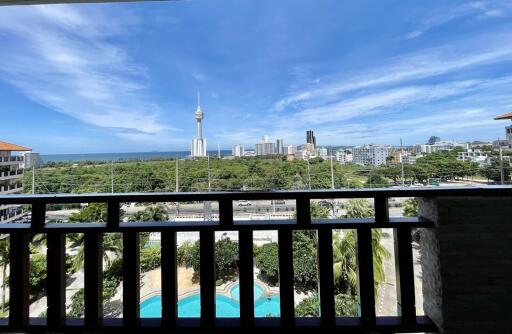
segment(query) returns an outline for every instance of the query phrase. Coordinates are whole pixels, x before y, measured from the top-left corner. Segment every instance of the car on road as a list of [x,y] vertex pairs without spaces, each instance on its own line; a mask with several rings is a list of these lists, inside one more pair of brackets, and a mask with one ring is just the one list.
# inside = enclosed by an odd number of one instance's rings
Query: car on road
[[277,200],[273,200],[272,199],[271,204],[276,205],[285,205],[286,203],[284,199],[275,199]]
[[253,204],[250,201],[246,200],[241,200],[239,201],[238,202],[238,206],[250,206]]

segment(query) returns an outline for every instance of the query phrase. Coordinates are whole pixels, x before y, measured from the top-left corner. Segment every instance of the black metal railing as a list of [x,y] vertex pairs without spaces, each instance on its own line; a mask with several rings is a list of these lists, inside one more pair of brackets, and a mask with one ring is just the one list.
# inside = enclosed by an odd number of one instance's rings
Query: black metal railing
[[[388,199],[393,197],[482,196],[499,196],[512,193],[511,188],[494,188],[412,189],[328,191],[207,193],[173,193],[0,196],[0,204],[30,204],[32,208],[31,224],[0,224],[0,234],[8,234],[10,238],[9,318],[0,323],[0,332],[62,331],[67,332],[123,332],[135,328],[159,332],[170,329],[201,333],[250,331],[295,332],[307,332],[317,329],[327,332],[346,330],[350,332],[431,332],[437,330],[427,317],[416,316],[411,228],[430,228],[432,223],[419,218],[389,218]],[[254,318],[253,234],[254,230],[278,230],[280,293],[280,318]],[[294,310],[292,231],[303,229],[318,230],[318,249],[320,318],[295,318]],[[335,316],[332,233],[333,229],[356,229],[357,243],[360,316],[348,318]],[[215,318],[214,232],[230,230],[239,232],[239,248],[240,318]],[[200,292],[201,314],[199,319],[177,318],[177,305],[176,234],[180,231],[200,231]],[[399,313],[396,317],[376,317],[372,253],[372,230],[376,228],[392,228],[395,232],[395,248]],[[120,222],[119,207],[123,202],[181,202],[186,201],[217,201],[219,205],[219,221],[197,222]],[[161,273],[162,317],[157,319],[140,319],[139,314],[140,291],[139,244],[139,232],[161,231]],[[121,232],[123,239],[123,319],[103,319],[102,304],[102,236],[110,232]],[[65,309],[65,233],[84,233],[84,294],[85,314],[83,319],[66,318]],[[29,244],[32,234],[47,233],[47,318],[29,318]],[[297,220],[284,220],[239,222],[233,221],[233,200],[266,200],[287,199],[296,201]],[[312,220],[310,216],[310,200],[315,199],[374,198],[375,217],[362,219],[334,219]],[[106,223],[45,223],[46,205],[59,203],[107,203],[108,218]]]

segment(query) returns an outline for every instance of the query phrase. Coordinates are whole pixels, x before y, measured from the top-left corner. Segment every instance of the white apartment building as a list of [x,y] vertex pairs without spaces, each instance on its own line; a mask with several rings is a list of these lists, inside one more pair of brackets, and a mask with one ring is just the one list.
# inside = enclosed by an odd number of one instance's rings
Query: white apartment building
[[275,144],[273,143],[258,143],[256,144],[255,145],[255,152],[256,156],[261,156],[274,155],[275,153]]
[[376,166],[386,164],[386,158],[388,157],[390,149],[389,147],[377,145],[366,145],[364,146],[357,146],[352,149],[353,158],[353,162],[357,164],[366,165],[371,165]]
[[321,147],[316,149],[316,155],[324,159],[328,159],[328,157],[329,157],[327,148]]
[[235,157],[243,157],[245,153],[244,149],[244,145],[242,144],[236,144],[232,146],[232,155]]
[[308,150],[300,150],[300,149],[295,152],[295,158],[299,160],[308,160],[317,157],[316,153],[312,153]]
[[441,151],[448,151],[454,149],[455,147],[459,147],[465,149],[469,149],[469,143],[460,143],[452,141],[438,141],[433,144],[429,144],[413,145],[411,151],[412,153],[417,154],[428,154]]
[[[0,142],[0,193],[1,195],[22,193],[23,189],[22,179],[23,177],[23,155],[12,155],[13,152],[21,152],[30,151],[32,149],[25,147],[1,141]],[[0,205],[0,223],[9,223],[21,218],[24,214],[20,205]]]
[[39,153],[29,152],[23,152],[22,155],[23,155],[23,159],[22,168],[25,169],[31,169],[32,167],[36,167],[36,168],[40,166],[42,162],[41,157]]
[[420,158],[424,155],[420,154],[407,154],[407,153],[401,156],[401,158],[403,163],[406,164],[415,164],[418,158]]
[[480,165],[487,165],[491,163],[490,158],[487,153],[486,153],[479,149],[469,149],[466,151],[462,152],[458,152],[457,157],[458,160],[472,162],[478,163]]
[[285,154],[288,155],[293,155],[295,154],[297,150],[296,146],[290,145],[289,145],[285,147]]
[[267,141],[269,140],[268,135],[264,135],[261,142],[256,144],[255,145],[255,152],[256,156],[263,156],[272,155],[276,154],[276,147],[275,143]]
[[344,150],[338,150],[337,152],[336,150],[335,157],[336,161],[342,164],[352,163],[353,159],[353,156],[351,152]]

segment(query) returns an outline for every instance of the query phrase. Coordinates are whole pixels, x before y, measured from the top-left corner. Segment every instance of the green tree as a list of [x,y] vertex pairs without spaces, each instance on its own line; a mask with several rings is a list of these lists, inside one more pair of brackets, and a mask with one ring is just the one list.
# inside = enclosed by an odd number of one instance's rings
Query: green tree
[[[483,167],[482,171],[481,171],[484,176],[489,180],[492,180],[496,182],[500,182],[501,180],[501,166],[499,158],[497,159],[492,159],[491,164],[487,166]],[[503,164],[504,168],[503,167],[504,180],[509,182],[510,178],[510,168],[506,168],[506,167],[509,163],[507,160],[503,160]]]
[[310,210],[311,218],[316,219],[328,218],[329,216],[330,209],[314,202],[310,202]]
[[[357,238],[354,230],[344,231],[342,238],[338,237],[333,237],[334,261],[335,281],[340,289],[349,292],[354,291],[354,275],[357,271],[356,260],[356,252]],[[377,291],[380,284],[385,281],[385,275],[383,265],[385,259],[390,257],[390,253],[381,243],[383,237],[388,236],[379,229],[372,229],[372,250],[375,290]],[[374,216],[374,211],[370,206],[368,201],[364,199],[353,199],[348,201],[346,218],[366,218]]]
[[293,257],[294,283],[295,289],[300,292],[306,293],[317,290],[317,270],[318,266],[317,259],[317,234],[316,230],[302,230],[293,232]]
[[403,213],[405,217],[417,217],[418,215],[418,199],[416,198],[407,198],[403,203]]
[[[341,294],[335,294],[335,316],[357,316],[358,308],[358,302],[357,298],[353,295]],[[316,294],[302,300],[295,308],[295,316],[300,317],[317,317],[320,315],[319,310],[319,299],[317,294]]]
[[270,242],[272,243],[267,243],[260,246],[256,247],[254,263],[256,267],[260,269],[262,277],[266,282],[272,285],[276,285],[279,279],[278,254],[278,244],[274,242]]
[[155,248],[147,247],[146,248],[142,248],[140,251],[140,269],[143,273],[157,268],[161,266],[161,253],[159,248]]
[[[215,248],[214,252],[215,256],[215,272],[216,280],[220,280],[224,282],[232,277],[237,272],[239,260],[238,242],[234,241],[229,238],[222,238],[215,242]],[[200,273],[200,242],[198,239],[194,244],[186,243],[177,248],[177,260],[179,264],[193,269],[195,273]]]
[[226,238],[222,238],[215,243],[215,266],[216,280],[220,280],[224,282],[235,275],[239,265],[239,259],[238,242],[233,241],[227,237]]
[[159,205],[154,205],[147,207],[142,211],[137,212],[131,216],[130,215],[129,221],[165,221],[169,219],[167,210],[163,204],[157,204]]
[[92,222],[107,222],[107,205],[104,203],[91,203],[79,210],[79,212],[71,214],[69,218],[70,222],[83,222],[87,223]]
[[[109,267],[111,261],[111,257],[115,258],[121,255],[123,248],[122,237],[120,233],[104,233],[103,236],[103,258]],[[84,242],[84,238],[83,234],[80,234],[75,241],[75,245],[77,248],[77,252],[73,259],[73,265],[72,269],[76,271],[83,267],[85,253],[83,244]]]

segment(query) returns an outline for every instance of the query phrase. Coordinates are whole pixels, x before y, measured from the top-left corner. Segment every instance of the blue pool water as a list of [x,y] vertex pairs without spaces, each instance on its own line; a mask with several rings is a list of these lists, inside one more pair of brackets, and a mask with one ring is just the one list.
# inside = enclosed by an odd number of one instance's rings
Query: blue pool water
[[[255,313],[255,317],[279,316],[280,312],[280,299],[278,295],[268,296],[264,296],[263,288],[255,283],[254,287]],[[231,298],[223,295],[216,294],[216,317],[240,317],[239,300],[239,286],[237,285],[230,290]],[[191,318],[200,317],[200,294],[195,294],[178,301],[178,317]],[[160,295],[149,298],[140,304],[140,316],[143,318],[156,318],[161,317],[161,296]]]

